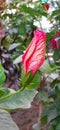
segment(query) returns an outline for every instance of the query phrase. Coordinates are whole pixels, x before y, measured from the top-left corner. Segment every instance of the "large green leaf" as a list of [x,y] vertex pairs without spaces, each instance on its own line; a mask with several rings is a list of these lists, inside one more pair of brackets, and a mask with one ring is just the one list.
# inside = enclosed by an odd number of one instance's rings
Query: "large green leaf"
[[12,119],[10,115],[7,111],[4,110],[0,110],[0,130],[19,130],[19,129],[15,123]]
[[31,102],[32,102],[35,95],[36,95],[37,91],[33,90],[24,89],[23,91],[17,90],[19,91],[12,93],[14,94],[9,94],[9,95],[2,98],[0,98],[0,109],[5,109],[9,110],[11,109],[15,109],[22,108],[20,109],[25,108],[29,108],[31,106]]

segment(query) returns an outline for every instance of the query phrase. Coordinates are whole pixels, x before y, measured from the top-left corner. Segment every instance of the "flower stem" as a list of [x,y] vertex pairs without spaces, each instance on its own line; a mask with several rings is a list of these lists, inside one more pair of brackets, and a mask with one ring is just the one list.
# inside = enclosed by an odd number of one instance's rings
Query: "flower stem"
[[39,112],[38,123],[40,127],[41,121],[41,117],[42,111],[43,103],[44,102],[40,101],[39,106]]

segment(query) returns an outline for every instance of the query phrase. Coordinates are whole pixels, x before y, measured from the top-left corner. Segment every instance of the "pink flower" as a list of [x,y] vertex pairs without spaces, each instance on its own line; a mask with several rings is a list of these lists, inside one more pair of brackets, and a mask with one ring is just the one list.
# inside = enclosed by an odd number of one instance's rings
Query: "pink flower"
[[53,49],[57,49],[57,41],[55,39],[51,39],[50,43],[51,41],[51,45]]
[[60,37],[60,32],[57,32],[55,35],[56,37]]
[[4,34],[3,33],[3,29],[0,29],[0,35]]
[[5,8],[5,6],[6,0],[0,0],[0,10],[4,10]]
[[47,3],[45,5],[46,10],[49,10],[50,5]]
[[39,30],[35,30],[37,31],[34,31],[34,36],[32,40],[26,50],[22,57],[22,62],[24,69],[25,74],[26,74],[30,71],[32,71],[33,76],[43,63],[45,58],[46,44],[46,34],[43,32]]

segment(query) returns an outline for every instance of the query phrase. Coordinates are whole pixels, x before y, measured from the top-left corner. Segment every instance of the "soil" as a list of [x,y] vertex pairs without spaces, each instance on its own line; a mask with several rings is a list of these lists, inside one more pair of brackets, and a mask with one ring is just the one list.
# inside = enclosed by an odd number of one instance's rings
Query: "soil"
[[34,124],[38,122],[38,118],[39,112],[38,113],[39,107],[39,105],[36,105],[35,98],[31,105],[31,108],[27,109],[19,110],[15,110],[11,112],[11,115],[13,119],[16,123],[19,128],[19,130],[32,130],[33,123]]

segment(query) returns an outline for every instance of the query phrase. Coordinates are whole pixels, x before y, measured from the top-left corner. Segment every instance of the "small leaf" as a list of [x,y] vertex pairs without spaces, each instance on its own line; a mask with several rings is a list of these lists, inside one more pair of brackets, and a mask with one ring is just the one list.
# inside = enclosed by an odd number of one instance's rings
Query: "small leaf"
[[59,60],[60,58],[60,49],[56,50],[55,49],[53,57],[55,61]]
[[18,29],[20,34],[23,35],[25,35],[26,31],[26,28],[24,23],[21,23]]
[[5,94],[4,90],[0,90],[0,97],[1,97]]
[[4,69],[0,61],[0,86],[2,86],[3,85],[6,78],[4,71]]
[[58,98],[60,98],[60,91],[58,87],[59,86],[56,86],[55,91]]
[[38,70],[30,84],[26,87],[28,88],[31,89],[34,88],[32,89],[36,89],[40,86],[41,80],[41,76],[39,71]]
[[10,51],[14,49],[19,46],[20,46],[20,43],[12,43],[14,44],[10,45],[8,50]]
[[32,128],[34,130],[40,130],[40,125],[37,123],[33,125]]
[[38,93],[37,97],[38,95],[38,101],[42,100],[43,101],[45,102],[48,101],[48,96],[47,92],[46,92],[42,90]]
[[[58,115],[56,107],[57,104],[55,103],[57,102],[53,103],[55,102],[51,103],[45,107],[44,108],[42,114],[41,118],[42,117],[47,116],[48,118],[47,117],[48,121],[47,123],[48,123],[55,119]],[[59,104],[60,104],[60,103],[59,102]]]
[[60,130],[60,123],[58,123],[56,127],[56,130]]
[[19,56],[14,60],[13,64],[17,64],[22,62],[22,55]]
[[52,87],[52,88],[56,86],[56,85],[60,83],[60,79],[56,78],[51,82],[50,86]]
[[9,94],[10,92],[9,88],[2,88],[4,87],[0,88],[0,98]]
[[47,116],[45,116],[41,118],[41,124],[43,125],[47,124],[47,119],[48,121]]
[[52,18],[58,15],[59,14],[60,15],[59,11],[60,13],[60,9],[56,9],[58,10],[54,10],[52,13],[51,18]]
[[12,60],[15,60],[20,54],[17,52],[13,52],[12,56],[11,57]]
[[49,130],[55,130],[52,125]]
[[28,87],[26,86],[29,85],[29,84],[33,78],[32,76],[32,72],[31,71],[26,74],[24,74],[24,70],[22,66],[22,71],[21,76],[22,86]]
[[46,74],[50,74],[52,70],[52,68],[51,68],[49,63],[48,60],[45,60],[45,61],[40,69],[40,71],[41,71]]

